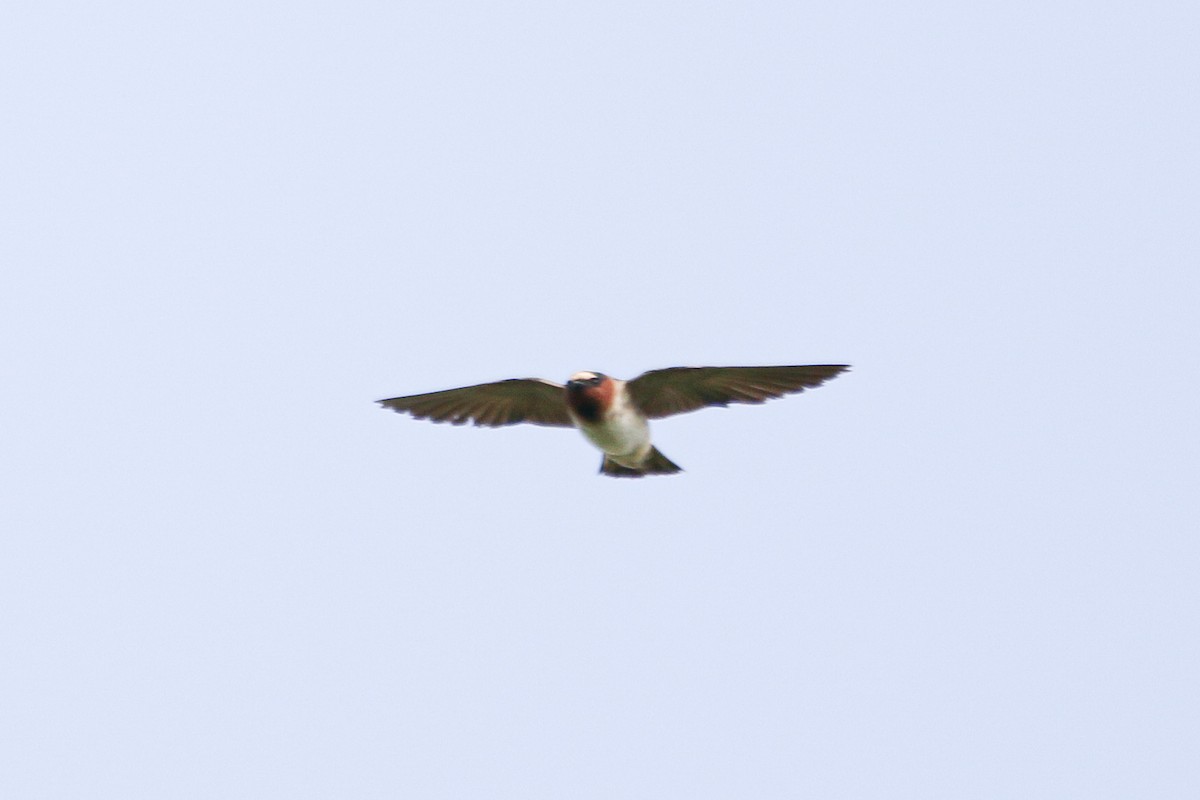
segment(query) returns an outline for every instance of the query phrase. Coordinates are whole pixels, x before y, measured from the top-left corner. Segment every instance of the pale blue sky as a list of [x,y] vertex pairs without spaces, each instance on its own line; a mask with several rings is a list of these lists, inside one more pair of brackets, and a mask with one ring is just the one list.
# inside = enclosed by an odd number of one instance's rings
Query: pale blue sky
[[[0,216],[2,393],[0,541],[0,796],[7,798],[823,798],[1194,798],[1200,795],[1198,304],[1200,300],[1200,8],[1194,3],[351,3],[13,3],[0,23]],[[378,409],[374,399],[496,379],[600,370],[621,378],[673,364],[853,363],[855,371],[811,393],[755,408],[704,411],[655,424],[656,444],[687,471],[677,477],[618,482],[595,475],[600,456],[575,432],[530,427],[490,430],[429,425]]]

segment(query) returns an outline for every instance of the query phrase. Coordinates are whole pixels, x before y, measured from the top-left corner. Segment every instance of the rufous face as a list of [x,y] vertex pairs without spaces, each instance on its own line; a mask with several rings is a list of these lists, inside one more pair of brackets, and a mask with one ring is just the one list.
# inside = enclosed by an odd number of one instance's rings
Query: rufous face
[[599,421],[611,406],[614,389],[614,381],[604,374],[587,371],[581,371],[571,376],[566,386],[566,400],[568,405],[579,418],[591,422]]

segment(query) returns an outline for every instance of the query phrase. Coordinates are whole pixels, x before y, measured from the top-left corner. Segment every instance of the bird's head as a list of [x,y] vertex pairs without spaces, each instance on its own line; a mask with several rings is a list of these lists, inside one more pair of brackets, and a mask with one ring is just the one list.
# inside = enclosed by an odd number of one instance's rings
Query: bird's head
[[579,392],[589,389],[600,387],[608,380],[607,376],[600,373],[589,371],[581,371],[573,374],[569,379],[567,383],[567,388],[572,391]]
[[583,370],[572,375],[566,385],[567,402],[569,407],[578,417],[587,421],[598,421],[611,406],[615,387],[612,379],[604,374]]

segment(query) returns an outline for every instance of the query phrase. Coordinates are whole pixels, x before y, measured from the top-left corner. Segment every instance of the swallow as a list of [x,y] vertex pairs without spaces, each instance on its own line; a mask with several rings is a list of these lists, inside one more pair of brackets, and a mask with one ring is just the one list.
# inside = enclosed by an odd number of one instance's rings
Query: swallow
[[587,370],[573,374],[565,385],[539,378],[513,379],[378,401],[383,407],[421,419],[460,425],[470,422],[477,426],[494,427],[523,423],[545,426],[576,428],[604,454],[599,473],[617,478],[677,473],[683,470],[652,446],[648,421],[713,406],[724,407],[732,403],[756,404],[818,386],[847,370],[848,365],[806,365],[798,366],[726,367],[675,367],[649,371],[627,382]]

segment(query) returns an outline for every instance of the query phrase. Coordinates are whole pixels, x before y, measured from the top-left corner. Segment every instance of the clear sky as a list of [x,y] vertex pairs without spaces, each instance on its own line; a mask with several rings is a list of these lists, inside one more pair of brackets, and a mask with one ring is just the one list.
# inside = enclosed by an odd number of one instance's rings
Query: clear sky
[[[940,798],[1200,798],[1200,498],[1200,330],[1200,7],[1195,3],[402,2],[84,3],[12,2],[0,27],[0,350],[5,388],[0,398],[0,796],[7,798],[578,798]],[[852,363],[853,371],[817,390],[763,406],[709,410],[656,423],[655,442],[685,473],[633,482],[598,477],[599,455],[577,432],[531,427],[491,430],[432,425],[378,409],[376,399],[510,377],[563,378],[585,368],[625,378],[666,365]]]

